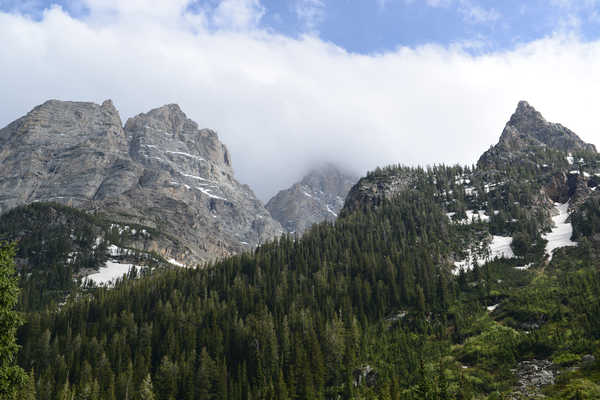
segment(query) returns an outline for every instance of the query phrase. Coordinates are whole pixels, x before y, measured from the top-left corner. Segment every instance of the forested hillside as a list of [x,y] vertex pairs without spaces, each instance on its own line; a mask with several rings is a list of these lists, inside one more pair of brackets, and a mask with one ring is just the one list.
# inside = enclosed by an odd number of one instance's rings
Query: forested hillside
[[[552,363],[554,385],[547,391],[558,399],[570,392],[593,398],[600,389],[595,383],[596,362],[581,363],[593,357],[599,343],[600,279],[594,247],[583,232],[594,230],[582,221],[581,246],[559,250],[548,264],[542,252],[536,257],[530,254],[490,262],[466,272],[457,271],[453,263],[465,248],[491,230],[519,232],[521,224],[495,229],[494,219],[463,224],[451,219],[438,195],[447,188],[457,191],[456,178],[471,171],[460,167],[438,167],[430,169],[403,170],[416,177],[418,190],[401,191],[393,199],[350,213],[333,224],[317,225],[298,241],[287,236],[252,253],[234,257],[203,269],[177,269],[120,284],[114,289],[98,289],[85,298],[69,301],[60,312],[33,313],[19,334],[21,366],[35,374],[37,398],[138,398],[151,391],[160,399],[225,398],[299,398],[499,398],[519,390],[517,372],[525,360],[540,359]],[[528,191],[498,190],[498,199],[488,199],[496,210],[519,213],[527,220],[529,214],[509,202],[518,192],[526,209]],[[457,201],[453,213],[468,206]],[[528,269],[520,267],[527,261],[532,264]],[[375,173],[391,173],[394,168]]]
[[[600,399],[600,190],[600,155],[566,128],[547,122],[527,104],[521,104],[503,132],[500,143],[484,154],[476,166],[386,167],[370,172],[351,189],[339,219],[314,226],[301,237],[283,236],[252,251],[197,268],[156,269],[150,274],[132,273],[113,287],[83,287],[73,281],[77,268],[91,268],[104,262],[102,247],[125,246],[144,230],[118,227],[103,219],[48,205],[35,206],[2,216],[2,230],[20,238],[18,258],[35,262],[21,269],[21,309],[29,311],[17,337],[21,348],[17,360],[33,382],[21,389],[20,398],[52,400],[75,399],[416,399]],[[157,255],[142,252],[139,257],[160,261]],[[53,279],[27,280],[33,273]],[[530,138],[522,129],[533,129]],[[59,281],[58,291],[49,283]]]
[[153,238],[160,238],[165,242],[170,241],[173,247],[177,247],[177,240],[148,227],[118,224],[109,220],[102,215],[91,215],[77,209],[54,203],[35,203],[28,206],[17,207],[0,216],[0,241],[14,242],[16,250],[16,262],[19,273],[21,289],[19,307],[22,311],[42,310],[47,307],[56,308],[56,304],[64,302],[67,297],[76,297],[86,282],[86,276],[105,269],[108,260],[126,260],[151,268],[170,265],[163,257],[152,250]]

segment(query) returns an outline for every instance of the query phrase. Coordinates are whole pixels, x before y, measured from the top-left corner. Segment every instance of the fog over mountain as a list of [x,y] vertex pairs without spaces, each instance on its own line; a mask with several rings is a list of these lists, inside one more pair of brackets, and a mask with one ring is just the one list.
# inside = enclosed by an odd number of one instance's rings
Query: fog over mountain
[[232,154],[232,164],[240,181],[249,184],[263,201],[300,179],[316,162],[331,161],[359,175],[379,165],[401,162],[410,165],[444,162],[475,163],[476,157],[496,141],[497,130],[519,99],[529,99],[549,120],[562,121],[588,142],[599,143],[594,100],[600,89],[600,41],[585,41],[564,31],[557,31],[553,36],[517,46],[511,50],[479,52],[466,42],[447,47],[428,45],[415,48],[403,47],[381,54],[353,54],[314,35],[290,38],[256,26],[262,14],[259,1],[238,1],[242,7],[218,9],[211,14],[188,10],[187,1],[165,2],[149,11],[144,2],[86,1],[86,15],[77,19],[57,6],[46,10],[38,19],[0,11],[0,37],[4,39],[0,52],[3,104],[0,110],[1,127],[48,99],[102,102],[111,97],[124,120],[159,104],[178,103],[199,126],[214,129]]

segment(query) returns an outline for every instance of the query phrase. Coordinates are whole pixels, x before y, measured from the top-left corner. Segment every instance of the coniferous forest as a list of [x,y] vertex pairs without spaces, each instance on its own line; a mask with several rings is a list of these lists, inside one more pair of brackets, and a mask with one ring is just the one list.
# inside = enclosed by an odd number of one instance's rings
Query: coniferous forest
[[[408,168],[399,166],[376,170],[364,179],[383,179],[387,176],[411,176],[418,190],[406,190],[388,200],[347,209],[336,222],[316,225],[301,238],[288,235],[253,251],[195,269],[161,268],[141,278],[134,273],[113,288],[70,288],[63,304],[50,296],[43,306],[20,297],[25,321],[17,333],[18,364],[27,374],[15,397],[25,399],[500,399],[532,398],[519,382],[525,363],[540,359],[552,364],[553,384],[538,389],[539,393],[555,399],[600,398],[600,277],[597,241],[598,202],[589,198],[572,218],[579,245],[557,250],[550,262],[544,254],[542,233],[549,228],[549,214],[536,205],[539,189],[549,177],[533,169],[517,165],[492,178],[499,183],[496,190],[483,190],[490,178],[469,167]],[[453,272],[453,261],[466,256],[465,249],[490,233],[513,235],[514,259],[489,259],[468,271]],[[467,209],[486,208],[490,222],[457,223]],[[469,176],[471,186],[480,188],[478,197],[468,193],[456,176]],[[542,161],[563,163],[554,153],[546,153]],[[22,277],[22,295],[32,288]]]
[[600,0],[0,0],[0,88],[6,100],[0,109],[0,400],[600,400],[600,125],[594,105],[600,89]]

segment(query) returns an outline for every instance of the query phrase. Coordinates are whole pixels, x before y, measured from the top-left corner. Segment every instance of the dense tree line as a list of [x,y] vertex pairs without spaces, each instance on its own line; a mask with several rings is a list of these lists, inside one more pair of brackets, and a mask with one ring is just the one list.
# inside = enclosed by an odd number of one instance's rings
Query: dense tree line
[[17,279],[14,267],[14,246],[0,242],[0,397],[7,400],[16,399],[18,394],[25,384],[31,384],[31,382],[27,382],[27,378],[22,369],[16,365],[16,355],[19,348],[16,342],[15,337],[16,332],[22,321],[21,317],[14,309],[17,303],[19,290],[17,284]]
[[[285,237],[250,254],[234,257],[202,270],[176,270],[137,281],[126,282],[112,291],[100,290],[91,298],[74,301],[58,313],[34,314],[22,331],[22,366],[36,373],[39,398],[55,398],[65,389],[87,394],[99,390],[99,398],[121,398],[138,393],[151,382],[159,398],[201,398],[205,395],[233,398],[320,398],[353,390],[354,374],[368,359],[368,331],[397,310],[411,310],[413,328],[425,332],[424,317],[435,314],[445,315],[455,295],[455,288],[444,265],[450,248],[450,227],[443,211],[434,201],[416,193],[408,193],[372,212],[358,213],[334,225],[325,224],[317,226],[301,240]],[[414,338],[405,333],[393,333],[403,340],[395,345],[408,349],[396,362],[403,367],[405,379],[395,385],[405,389],[417,384],[412,370],[425,355],[415,351]]]
[[[27,396],[39,399],[333,399],[341,398],[420,399],[500,398],[515,384],[511,370],[519,360],[532,357],[554,357],[572,360],[598,347],[600,283],[595,253],[591,244],[559,252],[547,269],[541,256],[526,249],[520,260],[497,260],[455,277],[451,274],[452,262],[474,240],[484,239],[490,232],[538,236],[549,216],[535,207],[544,177],[539,168],[517,165],[492,179],[477,168],[440,166],[412,169],[399,166],[374,171],[366,179],[405,174],[417,190],[404,190],[396,198],[349,213],[335,223],[316,225],[300,239],[287,236],[247,254],[232,257],[202,269],[174,269],[122,282],[115,288],[77,292],[59,312],[50,309],[30,313],[19,335],[19,362],[35,382]],[[457,224],[447,214],[484,209],[490,216],[490,223]],[[529,257],[541,268],[526,272],[513,268]],[[493,318],[485,307],[502,303]]]

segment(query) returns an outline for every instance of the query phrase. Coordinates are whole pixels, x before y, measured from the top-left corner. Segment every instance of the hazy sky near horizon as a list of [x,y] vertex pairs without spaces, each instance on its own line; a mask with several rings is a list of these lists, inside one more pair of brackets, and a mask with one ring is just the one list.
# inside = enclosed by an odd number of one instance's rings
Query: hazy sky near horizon
[[519,100],[526,99],[548,119],[570,127],[585,140],[600,146],[597,98],[600,88],[600,0],[508,0],[502,2],[483,0],[187,0],[0,0],[0,91],[4,99],[0,112],[0,126],[5,126],[47,99],[101,102],[111,97],[124,119],[167,103],[178,103],[187,115],[204,127],[214,128],[231,152],[237,179],[250,185],[263,201],[295,181],[314,163],[330,161],[361,174],[370,169],[388,164],[472,163],[497,139]]

